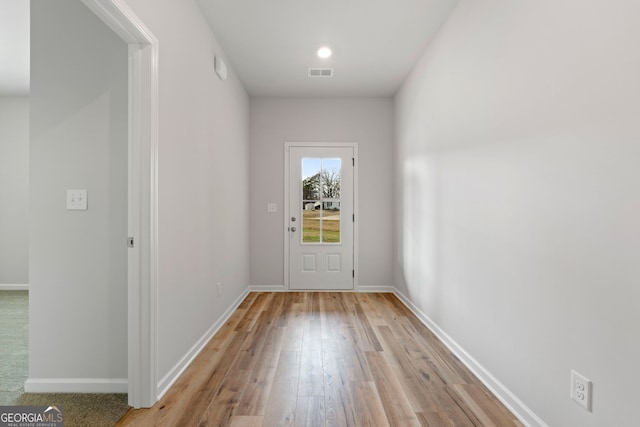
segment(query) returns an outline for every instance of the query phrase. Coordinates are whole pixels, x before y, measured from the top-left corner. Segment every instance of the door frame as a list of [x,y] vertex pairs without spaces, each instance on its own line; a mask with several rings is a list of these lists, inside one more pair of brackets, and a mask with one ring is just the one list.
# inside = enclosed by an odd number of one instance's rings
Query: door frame
[[135,408],[152,406],[158,400],[157,377],[157,275],[158,234],[157,228],[158,194],[157,180],[158,156],[158,40],[123,0],[82,0],[83,4],[128,44],[128,236],[134,239],[134,246],[128,249],[128,387],[128,404]]
[[355,218],[353,233],[353,267],[354,271],[353,286],[353,292],[358,292],[358,279],[359,275],[358,260],[358,228],[359,220],[358,216],[359,212],[358,207],[358,167],[359,163],[358,148],[358,142],[284,142],[284,196],[283,209],[284,215],[283,220],[284,248],[284,291],[291,291],[290,286],[290,276],[289,263],[290,259],[289,218],[291,217],[290,208],[290,184],[289,180],[290,170],[290,147],[310,148],[315,147],[340,148],[352,148],[354,157],[353,190],[353,206]]

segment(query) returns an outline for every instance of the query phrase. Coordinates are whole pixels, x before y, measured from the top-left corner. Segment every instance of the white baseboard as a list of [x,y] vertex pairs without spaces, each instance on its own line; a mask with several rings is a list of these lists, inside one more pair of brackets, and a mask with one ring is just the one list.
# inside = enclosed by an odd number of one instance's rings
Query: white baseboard
[[24,388],[26,393],[128,393],[128,382],[127,378],[121,379],[91,378],[30,378],[25,381]]
[[521,422],[529,427],[548,427],[548,425],[541,419],[487,370],[469,354],[410,300],[395,287],[394,293],[403,303],[406,307],[410,309],[426,327],[430,329],[466,366]]
[[[248,288],[249,292],[353,292],[350,290],[345,291],[339,290],[326,290],[328,291],[320,290],[286,290],[284,285],[253,285]],[[395,286],[364,286],[360,285],[355,292],[391,293],[395,292]]]
[[3,290],[21,290],[21,291],[25,290],[29,291],[29,285],[27,284],[0,284],[0,291]]
[[[169,389],[192,362],[195,358],[202,350],[210,340],[226,322],[250,292],[248,287],[242,293],[213,325],[209,329],[192,347],[182,358],[160,381],[157,386],[157,400],[160,400]],[[235,358],[235,355],[230,356]]]
[[357,287],[357,292],[368,293],[395,293],[396,289],[392,286],[363,286],[361,285]]
[[251,292],[284,292],[286,291],[284,285],[253,285],[248,287],[248,291]]

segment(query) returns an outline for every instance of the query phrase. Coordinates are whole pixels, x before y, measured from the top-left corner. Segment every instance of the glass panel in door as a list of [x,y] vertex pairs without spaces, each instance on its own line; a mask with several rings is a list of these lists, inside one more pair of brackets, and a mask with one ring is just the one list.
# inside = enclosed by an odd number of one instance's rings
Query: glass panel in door
[[341,203],[340,191],[341,179],[341,158],[302,158],[302,182],[301,213],[303,231],[301,237],[303,244],[326,243],[341,243],[340,207]]

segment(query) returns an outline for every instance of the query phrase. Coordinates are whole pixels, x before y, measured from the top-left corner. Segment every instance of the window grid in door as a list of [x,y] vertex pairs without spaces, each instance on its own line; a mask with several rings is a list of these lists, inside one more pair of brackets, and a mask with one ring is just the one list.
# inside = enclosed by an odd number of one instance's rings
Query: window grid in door
[[302,224],[301,244],[341,244],[341,207],[340,188],[342,167],[340,158],[302,158],[302,198],[301,212]]

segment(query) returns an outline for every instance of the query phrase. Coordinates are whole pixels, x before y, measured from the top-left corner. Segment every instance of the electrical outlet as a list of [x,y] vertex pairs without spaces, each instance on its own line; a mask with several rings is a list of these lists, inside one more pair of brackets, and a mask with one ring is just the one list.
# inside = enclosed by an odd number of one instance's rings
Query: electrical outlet
[[217,282],[217,297],[220,297],[221,295],[222,286],[221,282]]
[[571,372],[571,398],[577,403],[591,413],[592,382],[582,375],[573,370]]
[[88,210],[87,199],[87,189],[67,189],[66,210]]

